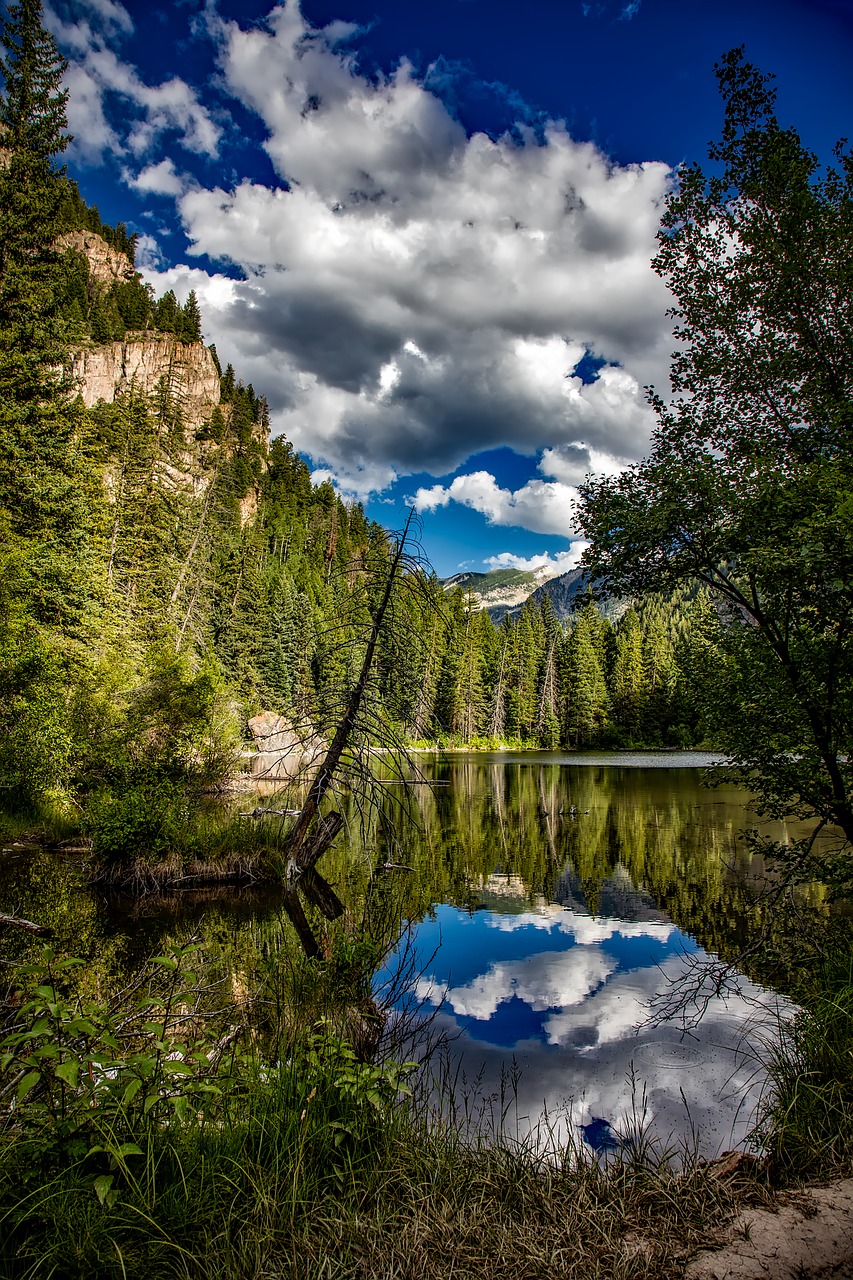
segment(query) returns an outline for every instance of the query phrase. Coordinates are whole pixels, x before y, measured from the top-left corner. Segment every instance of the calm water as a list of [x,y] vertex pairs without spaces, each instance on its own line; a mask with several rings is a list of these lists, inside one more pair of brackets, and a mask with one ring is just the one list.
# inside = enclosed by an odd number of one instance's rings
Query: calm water
[[[547,1114],[549,1127],[563,1135],[571,1128],[600,1150],[643,1117],[663,1141],[696,1142],[707,1155],[742,1143],[749,1130],[764,1078],[756,1050],[774,1031],[786,1003],[743,977],[733,992],[708,999],[698,1026],[692,1004],[685,1019],[659,1020],[664,1006],[714,953],[734,954],[748,937],[755,913],[754,892],[764,870],[738,846],[737,830],[757,823],[745,809],[747,795],[732,788],[709,790],[701,785],[701,771],[721,758],[690,753],[463,755],[435,766],[434,777],[450,785],[431,796],[428,838],[450,867],[467,868],[467,901],[462,905],[444,890],[414,929],[406,959],[418,975],[414,996],[435,1015],[432,1028],[451,1037],[451,1055],[473,1103],[488,1119],[506,1105],[507,1068],[515,1069],[509,1120],[524,1134]],[[393,958],[383,976],[393,976]]]
[[[736,842],[739,828],[756,825],[741,791],[703,788],[700,771],[718,759],[686,752],[570,755],[540,753],[421,757],[422,770],[439,786],[414,788],[417,822],[402,822],[398,843],[387,844],[371,833],[327,854],[323,868],[347,904],[349,921],[380,920],[389,940],[408,921],[406,941],[374,978],[377,992],[393,988],[396,1011],[432,1016],[432,1032],[446,1032],[463,1102],[488,1114],[501,1108],[501,1080],[515,1072],[509,1123],[524,1133],[547,1116],[560,1133],[570,1128],[600,1148],[642,1111],[662,1139],[686,1140],[693,1134],[708,1155],[743,1141],[762,1082],[755,1047],[778,1017],[777,998],[743,978],[737,993],[711,998],[700,1025],[685,1032],[680,1022],[649,1023],[658,1000],[709,954],[735,955],[757,926],[755,891],[764,871]],[[195,933],[240,992],[293,945],[293,934],[274,891],[186,895],[121,909],[86,890],[79,858],[7,850],[0,857],[0,907],[54,926],[61,945],[88,958],[90,985],[101,992],[155,949]],[[375,871],[385,861],[406,864],[412,871]]]

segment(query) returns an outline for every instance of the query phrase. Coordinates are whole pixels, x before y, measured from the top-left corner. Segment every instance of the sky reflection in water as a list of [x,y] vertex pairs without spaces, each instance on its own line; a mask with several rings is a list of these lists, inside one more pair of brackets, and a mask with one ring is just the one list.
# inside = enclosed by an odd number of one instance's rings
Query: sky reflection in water
[[560,1138],[570,1129],[600,1150],[613,1146],[612,1131],[627,1133],[633,1116],[644,1110],[661,1142],[680,1144],[695,1141],[705,1156],[745,1143],[764,1078],[756,1054],[759,1041],[771,1035],[787,1002],[743,978],[735,995],[712,997],[700,1024],[685,1032],[681,1022],[650,1020],[656,998],[707,955],[693,937],[676,926],[620,862],[600,883],[596,916],[587,910],[580,885],[569,862],[549,898],[529,892],[520,876],[497,871],[473,885],[471,909],[440,903],[414,930],[413,941],[419,978],[416,992],[425,1013],[435,1012],[434,1026],[451,1036],[450,1054],[469,1082],[480,1075],[480,1100],[499,1096],[501,1079],[514,1059],[521,1070],[509,1124],[524,1134],[536,1127],[545,1111]]
[[[517,1085],[519,1130],[524,1134],[546,1111],[564,1137],[567,1125],[592,1127],[585,1137],[595,1145],[603,1130],[592,1122],[603,1120],[624,1134],[643,1105],[659,1139],[683,1142],[696,1133],[703,1154],[712,1154],[744,1142],[761,1086],[754,1041],[760,1024],[775,1024],[778,999],[743,978],[739,995],[713,998],[699,1026],[686,1034],[678,1022],[650,1023],[654,997],[682,975],[692,960],[705,956],[692,939],[666,920],[627,920],[589,915],[544,902],[540,908],[512,915],[483,908],[471,913],[444,904],[416,930],[415,945],[423,971],[416,990],[426,1009],[440,1007],[435,1025],[453,1037],[452,1054],[461,1058],[469,1079],[482,1070],[482,1095],[499,1091],[501,1074],[514,1057],[522,1071]],[[487,887],[500,890],[501,877],[495,876]]]

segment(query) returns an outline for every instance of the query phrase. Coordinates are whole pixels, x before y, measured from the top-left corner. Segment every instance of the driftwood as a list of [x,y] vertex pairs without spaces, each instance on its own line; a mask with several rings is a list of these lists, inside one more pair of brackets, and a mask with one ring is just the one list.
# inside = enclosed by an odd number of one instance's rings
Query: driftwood
[[26,931],[41,937],[49,938],[53,936],[53,930],[46,926],[39,925],[26,919],[0,913],[0,926],[15,927]]
[[276,809],[257,807],[251,811],[241,812],[236,816],[241,818],[256,819],[266,816],[293,817],[298,817],[301,811],[292,809]]

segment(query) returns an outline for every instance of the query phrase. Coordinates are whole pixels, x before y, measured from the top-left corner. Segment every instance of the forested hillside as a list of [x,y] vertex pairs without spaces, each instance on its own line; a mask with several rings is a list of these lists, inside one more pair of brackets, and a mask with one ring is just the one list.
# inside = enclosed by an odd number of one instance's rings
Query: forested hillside
[[[0,770],[6,792],[34,796],[55,788],[84,792],[142,772],[189,771],[212,781],[233,769],[248,717],[263,708],[312,730],[328,733],[362,641],[368,585],[388,564],[389,537],[356,503],[343,502],[329,482],[313,486],[307,464],[282,436],[271,441],[265,398],[202,345],[204,320],[193,292],[182,305],[171,291],[157,299],[134,268],[135,238],[124,225],[107,227],[56,162],[66,143],[58,62],[45,43],[36,99],[23,71],[9,75],[3,112],[5,164],[0,175],[0,493],[3,540],[0,602]],[[401,599],[371,690],[374,713],[410,741],[484,745],[685,745],[703,735],[692,681],[704,602],[686,597],[629,608],[615,628],[588,597],[564,627],[543,591],[497,627],[458,586],[447,595],[436,579],[421,569],[422,591]]]

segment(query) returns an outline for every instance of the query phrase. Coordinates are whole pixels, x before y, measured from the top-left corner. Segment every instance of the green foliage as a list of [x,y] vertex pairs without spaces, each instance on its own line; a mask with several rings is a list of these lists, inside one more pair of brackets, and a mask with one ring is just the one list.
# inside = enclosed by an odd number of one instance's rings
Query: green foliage
[[0,1113],[0,1275],[145,1276],[229,1277],[326,1275],[394,1274],[405,1280],[441,1280],[449,1271],[487,1276],[550,1274],[556,1255],[578,1280],[624,1271],[624,1237],[641,1225],[650,1252],[631,1260],[631,1275],[657,1276],[683,1269],[684,1257],[734,1205],[729,1183],[698,1167],[672,1171],[665,1153],[645,1152],[606,1173],[570,1145],[547,1160],[503,1130],[480,1138],[447,1121],[447,1081],[426,1076],[418,1096],[408,1098],[408,1064],[362,1062],[326,1022],[294,1041],[276,1061],[265,1060],[262,1035],[243,1034],[242,1012],[199,996],[202,956],[184,947],[157,957],[118,1003],[74,995],[83,968],[48,952],[15,972],[0,1049],[4,1109]]
[[126,255],[133,266],[138,238],[137,233],[129,234],[124,223],[120,221],[115,228],[103,223],[97,206],[89,206],[83,198],[76,183],[66,177],[62,185],[59,218],[60,227],[62,231],[88,230],[98,234],[115,250]]
[[211,1031],[203,1020],[194,1026],[182,1010],[197,1007],[196,974],[191,966],[197,947],[191,944],[154,959],[128,1008],[74,995],[69,979],[83,961],[59,957],[47,946],[37,961],[17,966],[13,1017],[0,1038],[0,1071],[5,1081],[14,1081],[14,1105],[2,1119],[33,1162],[107,1157],[116,1174],[101,1174],[92,1184],[99,1201],[110,1208],[118,1193],[105,1197],[114,1182],[131,1175],[124,1158],[144,1154],[139,1143],[145,1143],[167,1115],[184,1121],[213,1103],[222,1091],[215,1081],[219,1062],[211,1052]]
[[770,1092],[754,1136],[768,1152],[780,1172],[794,1179],[849,1176],[853,1167],[853,977],[853,967],[848,944],[820,964],[799,995],[804,1005],[781,1029],[779,1042],[773,1045],[769,1058]]
[[111,790],[95,793],[89,799],[84,817],[83,830],[90,836],[94,853],[105,865],[132,862],[139,857],[153,861],[172,850],[181,827],[187,816],[187,798],[183,788],[165,779],[123,787],[121,791]]
[[68,723],[66,700],[66,665],[54,646],[34,628],[24,623],[16,627],[0,628],[0,776],[3,788],[21,798],[32,798],[56,789],[68,781],[72,763],[73,742]]
[[792,813],[836,826],[853,841],[853,770],[849,752],[853,702],[853,653],[848,636],[853,609],[853,526],[849,520],[853,462],[853,361],[850,356],[853,219],[853,157],[839,145],[836,168],[822,174],[794,129],[779,126],[770,82],[733,50],[719,65],[718,75],[726,109],[721,141],[710,152],[718,172],[709,178],[695,165],[685,171],[664,216],[655,266],[676,298],[678,352],[672,361],[673,403],[651,397],[659,420],[648,459],[618,477],[592,481],[581,487],[581,524],[591,544],[585,560],[610,591],[632,596],[704,584],[715,605],[703,624],[705,691],[699,695],[704,725],[734,761],[729,776],[756,791],[759,811],[776,816]]

